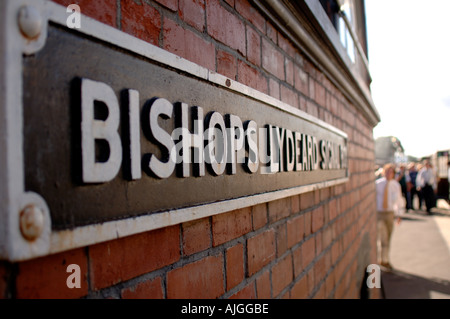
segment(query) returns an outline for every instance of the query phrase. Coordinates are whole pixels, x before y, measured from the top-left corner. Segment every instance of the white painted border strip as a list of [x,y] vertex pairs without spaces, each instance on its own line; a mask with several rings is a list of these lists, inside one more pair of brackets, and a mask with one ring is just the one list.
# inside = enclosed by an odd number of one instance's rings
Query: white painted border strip
[[102,223],[79,227],[69,230],[65,230],[52,233],[51,238],[51,249],[50,253],[54,253],[66,250],[72,248],[81,247],[140,233],[179,224],[185,222],[216,215],[234,210],[280,199],[323,188],[333,186],[347,182],[350,178],[343,178],[324,182],[255,195],[229,200],[179,209],[121,220]]
[[[0,162],[0,180],[6,189],[6,199],[2,206],[6,209],[0,213],[2,234],[0,234],[0,257],[14,261],[23,260],[85,246],[177,224],[295,195],[314,190],[344,183],[349,180],[348,176],[343,178],[260,194],[186,208],[173,210],[86,226],[77,227],[69,230],[50,231],[51,220],[47,205],[44,200],[37,194],[25,192],[24,187],[23,149],[16,145],[23,145],[22,124],[14,127],[10,126],[0,127],[0,131],[6,138],[0,141],[0,146],[5,149],[7,158],[15,157],[15,161]],[[31,54],[37,51],[45,44],[48,20],[65,27],[67,17],[66,8],[50,1],[38,0],[5,0],[0,8],[6,8],[2,16],[7,20],[3,31],[5,35],[1,40],[8,45],[9,50],[0,55],[1,61],[0,70],[5,71],[0,83],[6,87],[0,91],[5,96],[1,97],[6,103],[0,111],[6,115],[9,124],[22,123],[22,68],[21,61],[22,53]],[[180,57],[86,16],[82,15],[82,28],[76,31],[93,37],[175,69],[267,104],[280,110],[315,124],[347,139],[347,134],[325,122],[274,98]],[[40,243],[27,243],[22,237],[18,228],[18,216],[20,209],[32,202],[43,208],[48,219],[44,236]],[[16,13],[19,7],[28,3],[37,8],[43,16],[42,33],[35,42],[24,41],[17,28]],[[17,148],[10,148],[13,143]],[[13,76],[5,75],[14,72]]]

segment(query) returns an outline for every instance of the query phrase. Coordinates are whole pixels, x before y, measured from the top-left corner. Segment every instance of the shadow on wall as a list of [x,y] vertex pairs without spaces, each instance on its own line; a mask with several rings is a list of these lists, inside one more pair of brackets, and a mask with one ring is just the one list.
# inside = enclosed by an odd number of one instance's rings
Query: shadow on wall
[[425,278],[403,272],[397,270],[393,270],[389,272],[382,272],[381,278],[382,280],[382,289],[385,299],[450,299],[450,281],[439,279]]

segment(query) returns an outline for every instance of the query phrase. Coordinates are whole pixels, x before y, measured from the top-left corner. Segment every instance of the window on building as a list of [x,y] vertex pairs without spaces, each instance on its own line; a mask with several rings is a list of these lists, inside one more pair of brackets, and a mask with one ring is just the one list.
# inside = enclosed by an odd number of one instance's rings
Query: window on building
[[355,62],[355,44],[351,34],[350,28],[354,28],[354,4],[352,0],[320,0],[320,2],[327,15],[338,33],[342,44],[346,50],[348,55],[353,63]]

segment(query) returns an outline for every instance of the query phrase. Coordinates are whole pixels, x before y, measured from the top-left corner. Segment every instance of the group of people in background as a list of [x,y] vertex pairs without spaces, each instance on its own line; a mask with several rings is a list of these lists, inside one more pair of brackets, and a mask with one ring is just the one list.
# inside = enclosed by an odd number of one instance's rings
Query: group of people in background
[[[422,163],[418,163],[400,164],[397,168],[394,164],[394,179],[401,185],[401,192],[406,202],[405,208],[407,212],[414,210],[421,210],[424,203],[427,214],[431,214],[431,209],[436,206],[436,198],[435,193],[436,185],[436,181],[432,166],[430,162],[427,160]],[[382,177],[383,168],[376,171],[377,179]],[[414,207],[414,199],[417,195],[418,199],[418,208]]]
[[[422,209],[422,204],[424,201],[427,214],[431,214],[431,209],[436,206],[436,198],[435,194],[436,184],[434,173],[430,162],[426,161],[422,164],[411,163],[407,165],[402,164],[398,168],[393,164],[387,164],[382,168],[376,172],[376,194],[377,216],[378,242],[378,253],[379,263],[384,267],[388,269],[392,268],[389,262],[389,251],[391,235],[394,227],[395,219],[399,224],[401,220],[400,216],[406,207],[406,212],[414,209],[414,198],[417,194],[419,200],[418,209]],[[404,203],[404,198],[406,201],[406,206]]]

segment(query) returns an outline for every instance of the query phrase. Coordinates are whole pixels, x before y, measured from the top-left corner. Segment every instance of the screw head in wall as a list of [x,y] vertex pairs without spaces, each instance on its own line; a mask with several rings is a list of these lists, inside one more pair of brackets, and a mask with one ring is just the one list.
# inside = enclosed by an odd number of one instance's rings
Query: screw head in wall
[[34,205],[27,205],[20,213],[20,229],[23,237],[30,241],[37,239],[41,234],[44,228],[44,214],[42,210],[38,207]]
[[18,16],[18,22],[20,30],[25,37],[29,39],[33,39],[39,36],[42,26],[42,19],[41,15],[39,11],[35,6],[27,5],[20,8]]

